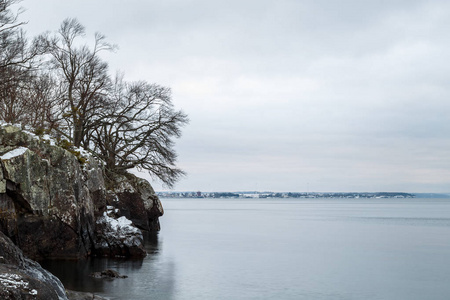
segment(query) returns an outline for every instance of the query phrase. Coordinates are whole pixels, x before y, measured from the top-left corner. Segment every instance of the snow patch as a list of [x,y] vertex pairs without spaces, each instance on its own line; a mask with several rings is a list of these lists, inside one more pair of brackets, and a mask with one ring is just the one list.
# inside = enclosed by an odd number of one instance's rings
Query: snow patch
[[113,206],[107,206],[107,210],[106,213],[108,217],[112,217],[113,218],[118,214],[120,210],[116,208]]
[[1,284],[9,288],[28,288],[29,283],[25,281],[22,280],[22,277],[16,274],[11,274],[5,273],[7,274],[0,274],[0,284]]
[[126,237],[125,236],[125,235],[130,234],[141,234],[140,230],[132,225],[132,221],[123,216],[117,219],[112,218],[107,215],[107,212],[104,212],[103,217],[98,220],[98,222],[103,222],[107,223],[112,230],[116,232],[120,236]]
[[19,129],[23,127],[22,126],[21,124],[12,123],[3,121],[4,120],[0,120],[0,125],[3,126],[13,126],[19,128]]
[[26,130],[23,130],[21,131],[32,137],[35,139],[38,139],[38,136],[32,132],[28,130],[24,129]]
[[[29,289],[29,282],[23,280],[22,276],[16,274],[12,274],[4,273],[5,274],[0,274],[0,285],[1,285],[7,288],[14,289],[25,289],[25,290]],[[38,294],[37,290],[33,289],[28,293],[31,295],[36,295]]]
[[102,235],[101,247],[105,248],[110,247],[117,247],[122,248],[124,245],[128,247],[142,247],[143,237],[142,232],[137,228],[132,225],[132,221],[123,216],[117,219],[112,218],[107,215],[107,212],[104,212],[103,216],[97,220],[97,224],[105,226]]
[[76,147],[73,149],[81,154],[80,155],[84,157],[84,158],[88,158],[91,157],[91,153],[83,148],[79,147],[78,148]]
[[19,147],[15,149],[10,151],[5,154],[1,156],[0,157],[1,160],[7,160],[24,154],[28,149],[29,148],[23,147]]
[[113,201],[115,202],[119,202],[119,199],[117,195],[115,194],[114,193]]
[[49,142],[51,146],[56,146],[56,142],[50,135],[46,134],[45,133],[42,137],[42,140],[46,141],[50,141]]
[[121,193],[128,192],[132,193],[136,192],[134,188],[131,184],[130,182],[125,180],[125,181],[120,182],[117,187],[116,186],[114,191],[117,193]]

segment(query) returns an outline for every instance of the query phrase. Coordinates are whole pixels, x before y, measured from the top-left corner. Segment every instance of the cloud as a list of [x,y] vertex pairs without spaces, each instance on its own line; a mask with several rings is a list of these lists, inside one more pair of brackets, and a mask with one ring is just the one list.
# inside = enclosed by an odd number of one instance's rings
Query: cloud
[[143,79],[172,87],[175,105],[189,114],[191,121],[177,145],[180,165],[190,174],[175,188],[185,190],[236,190],[241,189],[305,190],[307,181],[315,191],[375,191],[390,190],[447,192],[450,181],[450,126],[449,49],[450,4],[446,1],[398,0],[387,1],[263,0],[231,1],[181,0],[153,1],[92,1],[60,2],[53,0],[32,1],[24,0],[21,5],[28,7],[29,31],[36,33],[57,28],[64,17],[77,16],[91,35],[95,30],[105,33],[110,41],[120,45],[117,53],[105,55],[113,69],[122,69],[129,80]]

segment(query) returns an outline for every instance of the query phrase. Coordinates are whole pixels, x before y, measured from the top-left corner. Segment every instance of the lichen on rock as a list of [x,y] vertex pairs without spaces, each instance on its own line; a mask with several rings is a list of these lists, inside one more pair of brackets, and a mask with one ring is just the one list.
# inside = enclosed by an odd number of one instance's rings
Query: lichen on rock
[[94,214],[94,208],[89,191],[83,181],[80,165],[75,157],[63,149],[52,145],[19,130],[14,130],[12,126],[0,127],[0,162],[2,173],[0,188],[1,198],[0,230],[6,234],[32,258],[79,258],[90,254],[91,242],[89,236],[93,234]]

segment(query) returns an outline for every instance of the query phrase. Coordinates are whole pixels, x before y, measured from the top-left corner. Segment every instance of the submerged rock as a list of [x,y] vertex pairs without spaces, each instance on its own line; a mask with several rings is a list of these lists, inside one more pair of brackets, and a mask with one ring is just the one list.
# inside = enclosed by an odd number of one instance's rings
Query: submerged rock
[[118,272],[113,270],[108,269],[100,272],[95,272],[89,275],[92,277],[97,278],[105,278],[109,279],[120,278],[128,278],[128,276],[124,275],[120,275]]
[[79,292],[75,291],[67,290],[67,295],[69,300],[106,300],[108,299],[94,294],[93,293]]

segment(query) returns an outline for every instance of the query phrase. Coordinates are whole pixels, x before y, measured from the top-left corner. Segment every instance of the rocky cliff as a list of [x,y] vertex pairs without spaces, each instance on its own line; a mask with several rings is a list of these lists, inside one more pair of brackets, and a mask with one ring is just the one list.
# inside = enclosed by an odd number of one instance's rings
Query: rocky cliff
[[148,182],[131,175],[122,175],[105,182],[102,164],[90,156],[81,157],[56,145],[54,141],[46,136],[37,136],[11,125],[0,125],[0,231],[10,238],[29,257],[34,259],[63,258],[77,259],[91,255],[130,256],[145,256],[141,230],[159,230],[158,217],[163,214],[161,203]]

